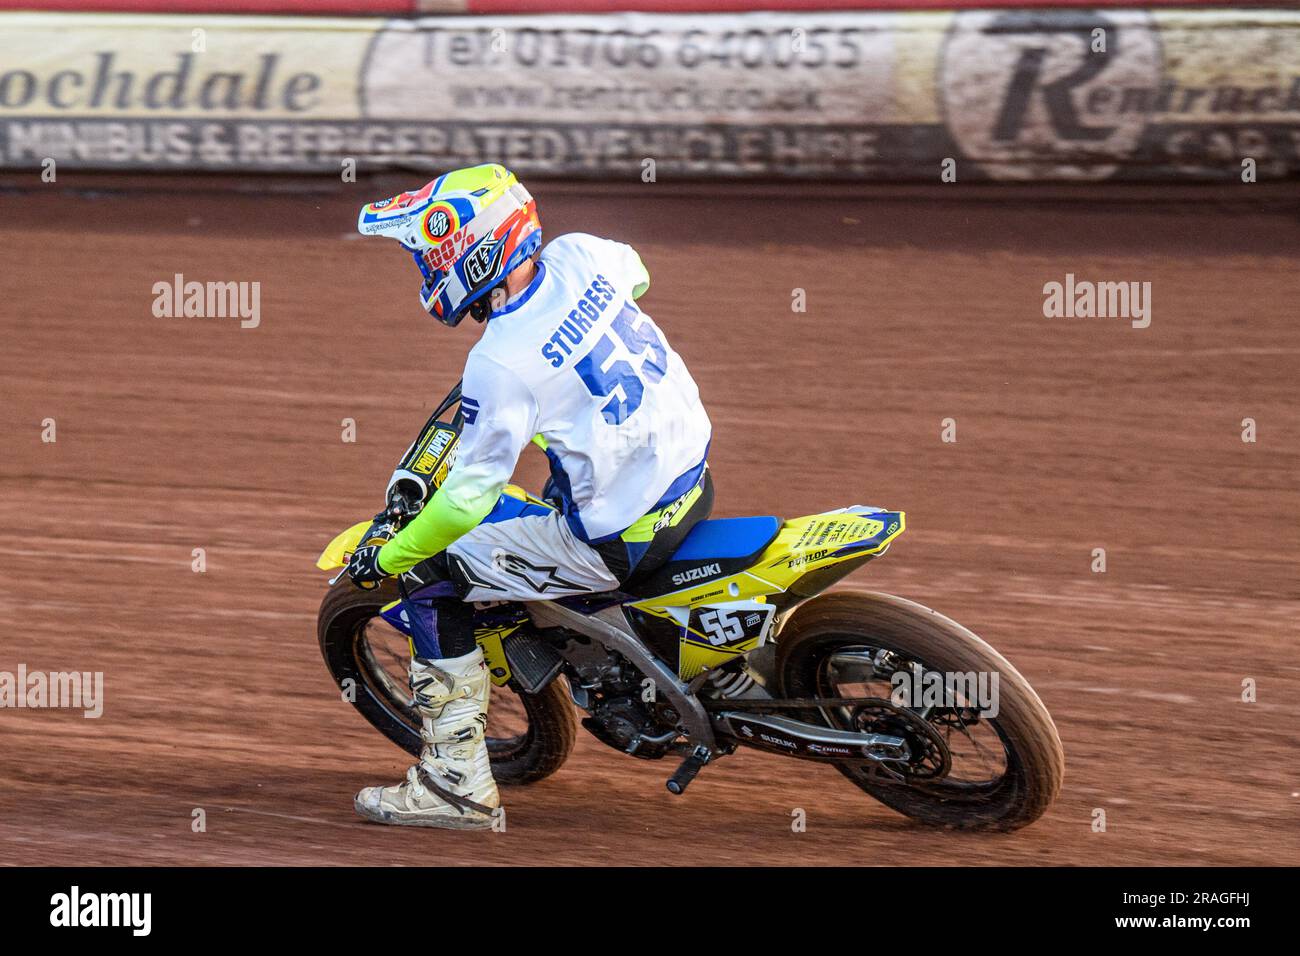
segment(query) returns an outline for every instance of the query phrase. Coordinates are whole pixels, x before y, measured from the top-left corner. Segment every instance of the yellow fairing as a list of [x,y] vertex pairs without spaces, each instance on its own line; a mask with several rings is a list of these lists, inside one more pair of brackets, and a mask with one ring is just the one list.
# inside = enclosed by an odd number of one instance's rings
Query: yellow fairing
[[[749,601],[711,602],[706,609],[692,616],[688,608],[680,631],[678,669],[679,676],[689,679],[703,671],[744,655],[760,646],[766,638],[775,609],[762,598]],[[707,625],[701,628],[710,613],[716,614],[720,612],[730,615],[731,625],[739,630],[733,635],[728,635],[715,622],[711,634]],[[738,621],[747,618],[752,625],[741,629]]]
[[703,607],[727,609],[745,602],[764,603],[768,597],[787,591],[805,575],[841,563],[881,554],[905,528],[904,512],[876,512],[868,514],[840,510],[785,521],[776,537],[749,568],[734,574],[633,603],[632,607],[654,616],[672,620],[681,630],[678,672],[685,680],[708,668],[716,667],[759,646],[766,638],[766,626],[760,635],[746,635],[743,641],[716,643],[692,627],[692,612]]
[[356,548],[361,538],[371,525],[371,521],[363,521],[349,528],[335,537],[318,558],[316,566],[322,570],[328,570],[345,566],[348,561],[348,557]]
[[511,497],[537,505],[548,508],[555,508],[551,503],[538,498],[530,494],[520,487],[512,484],[504,487],[502,495]]
[[503,640],[520,627],[519,623],[500,627],[475,630],[475,640],[483,652],[491,681],[498,686],[505,686],[510,679],[511,673],[503,646]]

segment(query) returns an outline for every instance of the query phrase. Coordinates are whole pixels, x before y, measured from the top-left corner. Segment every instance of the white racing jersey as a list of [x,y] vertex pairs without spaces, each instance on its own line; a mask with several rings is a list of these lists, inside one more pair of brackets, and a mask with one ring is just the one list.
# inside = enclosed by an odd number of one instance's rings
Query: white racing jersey
[[570,527],[585,542],[600,542],[621,532],[645,514],[687,492],[701,476],[711,436],[711,425],[690,372],[656,325],[635,303],[633,289],[649,280],[638,256],[628,245],[583,234],[567,234],[544,247],[533,283],[494,314],[466,362],[462,391],[464,426],[456,461],[442,490],[462,502],[497,494],[512,475],[523,447],[536,435],[541,434]]

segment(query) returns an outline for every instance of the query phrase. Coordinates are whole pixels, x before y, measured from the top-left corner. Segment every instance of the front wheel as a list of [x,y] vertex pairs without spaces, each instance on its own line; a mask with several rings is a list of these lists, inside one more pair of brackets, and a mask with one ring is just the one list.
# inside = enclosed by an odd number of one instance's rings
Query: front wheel
[[812,708],[802,718],[840,729],[900,736],[907,740],[912,760],[838,765],[841,772],[867,793],[898,812],[924,823],[962,829],[1014,830],[1036,821],[1059,794],[1065,761],[1056,728],[1043,703],[1018,671],[993,648],[956,622],[911,601],[880,593],[837,592],[820,596],[797,608],[779,634],[777,668],[784,698],[872,698],[876,703]]
[[[391,578],[374,590],[359,590],[345,577],[330,588],[322,602],[318,618],[318,637],[323,658],[337,685],[351,693],[354,706],[370,724],[414,757],[421,753],[420,719],[408,686],[409,647],[407,638],[378,615],[381,609],[399,598],[396,582]],[[501,785],[522,785],[536,782],[555,772],[564,763],[576,742],[576,718],[563,681],[558,677],[539,693],[529,694],[511,684],[492,687],[488,712],[487,743],[493,776]]]

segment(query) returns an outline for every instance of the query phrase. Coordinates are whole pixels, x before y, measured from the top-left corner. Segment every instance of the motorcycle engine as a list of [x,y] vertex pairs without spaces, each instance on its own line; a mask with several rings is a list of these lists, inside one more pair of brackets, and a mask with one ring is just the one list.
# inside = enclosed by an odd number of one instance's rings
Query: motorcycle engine
[[608,679],[592,694],[589,705],[590,715],[582,720],[583,726],[604,743],[633,756],[645,759],[659,759],[668,752],[676,735],[677,713],[661,701],[646,702],[642,699],[643,689],[639,674],[625,665],[616,679]]

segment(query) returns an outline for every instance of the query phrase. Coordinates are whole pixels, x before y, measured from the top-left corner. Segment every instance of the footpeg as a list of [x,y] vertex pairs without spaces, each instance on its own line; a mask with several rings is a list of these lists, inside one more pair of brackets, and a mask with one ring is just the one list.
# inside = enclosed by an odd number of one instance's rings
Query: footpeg
[[667,781],[666,786],[669,792],[675,795],[681,795],[690,783],[709,760],[709,754],[706,748],[700,747],[685,759],[671,778]]

